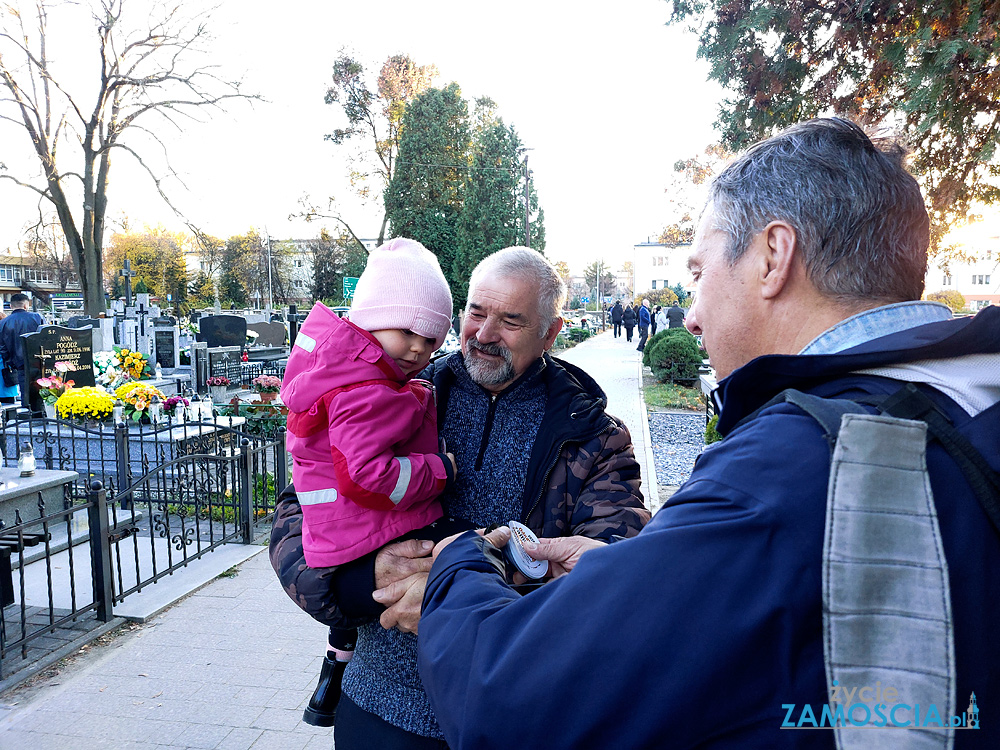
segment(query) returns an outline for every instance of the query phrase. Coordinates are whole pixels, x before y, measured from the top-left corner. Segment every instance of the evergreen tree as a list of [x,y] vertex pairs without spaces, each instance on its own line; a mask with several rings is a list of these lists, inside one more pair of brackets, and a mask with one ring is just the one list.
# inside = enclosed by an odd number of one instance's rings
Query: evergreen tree
[[470,142],[467,102],[462,98],[458,84],[453,82],[443,89],[431,88],[412,100],[404,112],[396,170],[385,192],[385,205],[392,237],[403,236],[420,242],[438,257],[442,269],[450,284],[455,288],[454,267],[458,221],[463,199],[463,183],[468,170]]
[[313,253],[313,283],[311,291],[314,300],[323,300],[337,304],[346,303],[343,294],[343,281],[345,277],[359,277],[364,270],[367,260],[367,251],[345,232],[334,238],[325,228],[318,238],[309,245]]
[[452,271],[455,307],[464,307],[470,274],[480,260],[500,249],[517,244],[517,217],[519,205],[517,198],[519,167],[519,140],[513,128],[505,126],[501,118],[496,115],[496,104],[485,98],[477,101],[476,120],[472,150],[472,164],[465,182],[463,203],[458,225],[456,255]]

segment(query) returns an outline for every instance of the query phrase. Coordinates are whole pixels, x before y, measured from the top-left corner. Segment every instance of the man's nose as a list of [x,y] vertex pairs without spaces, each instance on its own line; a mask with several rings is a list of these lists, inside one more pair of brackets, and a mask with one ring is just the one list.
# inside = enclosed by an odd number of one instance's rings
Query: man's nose
[[487,317],[480,325],[475,335],[478,341],[482,343],[492,343],[499,340],[500,326],[499,322],[495,319],[491,317]]
[[684,321],[685,327],[694,335],[702,335],[702,330],[699,323],[696,310],[696,305],[692,305]]

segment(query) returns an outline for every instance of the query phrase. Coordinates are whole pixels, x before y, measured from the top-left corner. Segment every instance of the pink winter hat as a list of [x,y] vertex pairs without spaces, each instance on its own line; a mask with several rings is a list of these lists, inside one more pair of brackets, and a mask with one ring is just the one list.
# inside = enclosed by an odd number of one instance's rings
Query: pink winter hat
[[403,238],[396,238],[376,248],[369,255],[366,267],[357,283],[349,316],[350,321],[366,331],[393,329],[410,330],[422,336],[435,339],[437,349],[441,346],[451,324],[452,300],[450,290],[435,255],[418,242]]

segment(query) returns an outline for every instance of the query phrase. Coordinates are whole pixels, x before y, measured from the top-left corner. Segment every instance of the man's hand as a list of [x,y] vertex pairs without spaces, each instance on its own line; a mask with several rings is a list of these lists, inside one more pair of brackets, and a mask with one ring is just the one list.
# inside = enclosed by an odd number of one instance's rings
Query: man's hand
[[433,547],[433,542],[422,540],[407,540],[387,545],[378,552],[375,559],[375,584],[377,589],[383,589],[396,582],[418,573],[428,573],[433,562],[429,555]]
[[428,575],[425,571],[408,576],[374,592],[372,597],[387,608],[380,617],[380,624],[387,630],[394,627],[403,632],[417,633],[420,619],[422,601]]
[[571,571],[584,553],[592,549],[605,546],[605,542],[592,538],[580,536],[569,536],[554,538],[541,538],[538,544],[528,543],[524,545],[525,551],[535,560],[549,560],[549,573],[552,578],[557,578]]
[[[484,535],[485,529],[475,529],[476,533],[484,537],[499,549],[504,547],[510,541],[510,529],[506,526],[502,526]],[[440,541],[434,546],[432,554],[432,560],[436,560],[437,556],[451,543],[459,536],[466,532],[459,532]]]

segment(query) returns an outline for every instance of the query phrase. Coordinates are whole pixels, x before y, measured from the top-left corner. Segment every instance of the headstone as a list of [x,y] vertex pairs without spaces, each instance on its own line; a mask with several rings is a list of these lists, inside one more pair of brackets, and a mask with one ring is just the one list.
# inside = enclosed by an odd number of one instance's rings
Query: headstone
[[76,386],[95,386],[95,379],[93,365],[93,338],[91,329],[74,329],[57,326],[46,326],[34,333],[22,336],[24,348],[27,380],[29,387],[30,407],[32,411],[43,412],[43,405],[36,380],[53,373],[53,367],[56,362],[68,362],[72,368],[64,374],[62,378],[74,380]]
[[66,327],[75,329],[80,328],[97,328],[100,324],[100,319],[87,316],[78,316],[74,315],[68,319]]
[[234,315],[217,315],[201,318],[198,341],[207,343],[210,349],[221,347],[237,347],[241,350],[245,346],[246,338],[247,322],[243,317]]
[[239,384],[242,376],[242,366],[241,357],[242,347],[219,347],[208,349],[208,377],[227,377],[234,385]]
[[138,351],[138,324],[136,321],[127,319],[122,321],[119,327],[120,331],[119,345],[131,351]]
[[191,344],[191,355],[194,385],[196,392],[202,395],[206,393],[208,389],[206,381],[209,375],[208,364],[208,345],[202,342],[195,342]]
[[156,362],[164,369],[175,369],[180,366],[179,355],[179,342],[178,329],[174,326],[154,325],[154,331]]
[[256,323],[248,324],[247,328],[257,332],[258,336],[255,342],[255,346],[280,347],[285,347],[286,331],[284,324],[279,322]]

